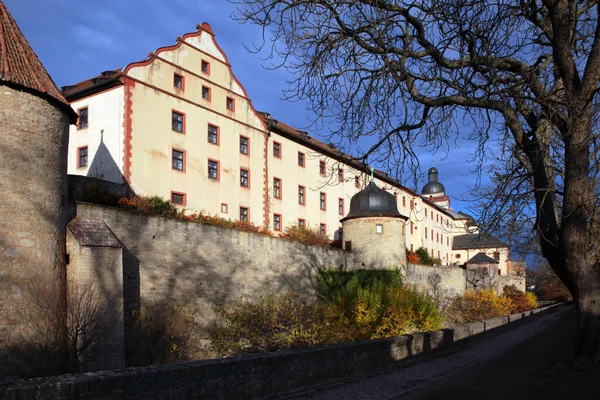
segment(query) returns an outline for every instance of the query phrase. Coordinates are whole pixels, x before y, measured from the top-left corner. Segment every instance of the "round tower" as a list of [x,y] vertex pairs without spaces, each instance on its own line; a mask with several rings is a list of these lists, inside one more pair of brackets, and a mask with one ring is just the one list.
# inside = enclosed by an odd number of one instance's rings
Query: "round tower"
[[77,117],[52,80],[24,37],[4,4],[0,0],[0,41],[3,45],[0,50],[0,281],[0,319],[5,327],[20,325],[19,316],[15,311],[20,304],[28,280],[64,276],[65,256],[65,246],[68,128],[70,123],[75,123]]
[[391,194],[379,188],[372,180],[367,187],[353,196],[350,203],[350,209],[348,215],[341,220],[343,231],[344,249],[357,253],[365,268],[390,268],[406,266],[405,237],[405,230],[407,217],[400,214],[398,210],[395,197]]

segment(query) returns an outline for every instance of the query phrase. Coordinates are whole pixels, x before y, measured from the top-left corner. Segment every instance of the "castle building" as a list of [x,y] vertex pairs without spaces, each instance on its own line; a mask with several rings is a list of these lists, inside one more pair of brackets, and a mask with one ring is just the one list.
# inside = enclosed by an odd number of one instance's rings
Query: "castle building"
[[[63,92],[79,115],[79,123],[70,130],[68,165],[69,174],[89,176],[128,185],[135,194],[160,196],[185,209],[267,226],[276,233],[283,233],[287,227],[294,225],[316,228],[332,239],[346,241],[340,220],[348,215],[351,198],[369,184],[368,168],[355,159],[278,120],[268,113],[256,111],[247,93],[235,76],[227,57],[218,45],[211,27],[204,22],[195,32],[184,34],[174,45],[157,49],[144,61],[132,63],[119,70],[107,71],[94,78],[63,88]],[[424,247],[445,266],[454,263],[453,236],[467,234],[471,219],[468,215],[453,212],[444,187],[438,180],[438,169],[429,170],[429,181],[421,195],[403,186],[395,179],[380,171],[374,173],[374,183],[393,197],[399,214],[405,216],[405,247],[411,250]]]
[[4,4],[0,1],[0,149],[0,296],[2,302],[0,309],[0,342],[6,338],[3,334],[14,335],[24,334],[21,329],[27,322],[18,311],[23,307],[25,292],[30,284],[43,282],[49,278],[62,278],[65,273],[65,244],[67,169],[66,161],[69,123],[75,123],[77,116],[54,83],[25,38]]

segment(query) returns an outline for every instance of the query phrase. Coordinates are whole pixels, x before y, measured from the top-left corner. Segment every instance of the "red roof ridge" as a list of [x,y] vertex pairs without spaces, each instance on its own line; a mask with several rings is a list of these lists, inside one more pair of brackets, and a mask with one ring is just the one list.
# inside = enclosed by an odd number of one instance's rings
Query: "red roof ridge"
[[0,83],[8,83],[26,89],[55,101],[68,112],[73,124],[77,116],[57,87],[19,28],[4,3],[0,0]]

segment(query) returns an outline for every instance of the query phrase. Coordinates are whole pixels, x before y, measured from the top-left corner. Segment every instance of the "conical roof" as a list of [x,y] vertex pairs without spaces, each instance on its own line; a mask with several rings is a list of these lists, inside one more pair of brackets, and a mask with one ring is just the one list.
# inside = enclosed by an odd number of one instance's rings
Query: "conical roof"
[[40,96],[56,102],[68,112],[73,124],[76,120],[77,116],[59,90],[27,41],[16,23],[2,1],[0,0],[0,83],[6,83],[29,90]]
[[378,187],[373,180],[367,187],[354,195],[351,199],[349,214],[341,220],[342,222],[351,219],[361,217],[382,216],[408,219],[399,213],[395,198],[392,194],[385,191]]

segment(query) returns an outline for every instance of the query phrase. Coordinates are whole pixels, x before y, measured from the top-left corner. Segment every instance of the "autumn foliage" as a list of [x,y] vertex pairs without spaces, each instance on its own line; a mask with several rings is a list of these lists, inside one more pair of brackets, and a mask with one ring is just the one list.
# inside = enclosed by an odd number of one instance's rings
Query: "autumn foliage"
[[464,296],[455,298],[450,304],[446,310],[448,318],[454,322],[460,324],[473,322],[510,314],[515,306],[509,297],[505,295],[498,295],[492,288],[478,291],[470,290],[466,291]]

